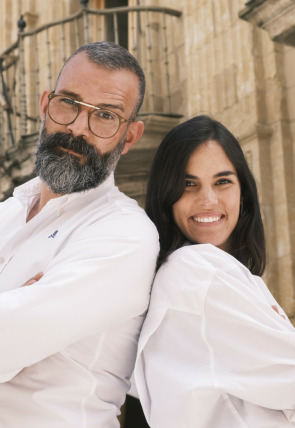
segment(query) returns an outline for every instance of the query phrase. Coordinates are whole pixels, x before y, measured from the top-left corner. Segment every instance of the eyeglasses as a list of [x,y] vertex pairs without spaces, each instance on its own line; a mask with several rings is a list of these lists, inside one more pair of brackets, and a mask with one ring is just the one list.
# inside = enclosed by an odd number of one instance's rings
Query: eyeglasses
[[51,92],[48,96],[49,101],[48,106],[48,113],[50,118],[56,123],[62,125],[68,125],[73,123],[77,118],[81,111],[81,106],[85,106],[94,109],[88,113],[88,127],[93,134],[101,138],[112,138],[117,132],[121,124],[127,122],[133,122],[133,119],[124,119],[119,115],[111,111],[104,109],[79,101],[77,101],[71,98]]

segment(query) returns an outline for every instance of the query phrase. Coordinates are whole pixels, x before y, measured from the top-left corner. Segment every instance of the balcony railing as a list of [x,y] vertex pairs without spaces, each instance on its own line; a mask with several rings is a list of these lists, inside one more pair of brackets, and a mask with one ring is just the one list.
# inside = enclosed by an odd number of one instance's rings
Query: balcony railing
[[85,5],[77,13],[67,18],[50,23],[28,32],[24,32],[25,24],[21,17],[19,24],[18,40],[9,48],[0,55],[0,70],[1,74],[0,91],[0,154],[19,141],[21,137],[38,131],[40,123],[39,110],[39,98],[43,89],[48,88],[52,90],[59,71],[66,58],[76,49],[86,43],[102,40],[111,40],[126,47],[138,60],[145,72],[147,81],[147,93],[140,114],[145,115],[149,114],[174,116],[178,115],[176,101],[174,96],[175,86],[175,65],[178,45],[177,32],[181,12],[173,9],[158,7],[124,7],[96,10],[89,9]]

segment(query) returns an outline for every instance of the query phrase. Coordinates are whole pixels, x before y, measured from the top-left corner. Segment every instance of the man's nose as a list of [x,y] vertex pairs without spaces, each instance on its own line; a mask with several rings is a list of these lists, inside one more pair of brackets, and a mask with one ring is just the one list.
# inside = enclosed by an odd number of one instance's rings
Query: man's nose
[[67,124],[67,128],[71,133],[74,137],[81,136],[87,138],[90,136],[91,132],[88,125],[88,114],[86,110],[82,110],[77,117],[74,122],[68,125]]

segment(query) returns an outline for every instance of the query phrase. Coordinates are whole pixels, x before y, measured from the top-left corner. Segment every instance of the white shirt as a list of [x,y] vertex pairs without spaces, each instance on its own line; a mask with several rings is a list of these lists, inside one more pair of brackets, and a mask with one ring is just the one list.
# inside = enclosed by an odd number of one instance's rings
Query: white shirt
[[[114,179],[112,175],[96,189],[51,199],[33,220],[26,223],[28,212],[39,197],[41,181],[37,178],[16,189],[13,197],[0,205],[0,382],[0,428],[114,428],[119,426],[117,416],[129,387],[129,379],[134,365],[138,336],[147,307],[158,249],[158,236],[154,226],[136,202],[123,195],[114,185]],[[38,272],[44,272],[44,276],[35,284],[23,287],[24,283]]]
[[152,428],[276,428],[295,427],[295,330],[288,319],[284,319],[270,306],[277,305],[281,314],[285,315],[268,290],[261,278],[254,276],[238,260],[210,244],[186,246],[174,252],[159,270],[154,283],[149,311],[139,341],[135,377],[138,393],[148,422]]

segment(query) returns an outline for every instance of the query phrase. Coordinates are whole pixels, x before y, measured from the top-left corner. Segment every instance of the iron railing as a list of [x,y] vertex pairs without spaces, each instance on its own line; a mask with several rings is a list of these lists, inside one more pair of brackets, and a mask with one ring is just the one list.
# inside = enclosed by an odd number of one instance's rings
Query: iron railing
[[39,128],[40,123],[39,110],[39,99],[42,90],[46,88],[52,89],[62,64],[71,53],[83,44],[99,40],[111,40],[126,47],[138,60],[145,72],[147,81],[147,93],[140,114],[169,115],[178,115],[176,104],[173,98],[172,65],[175,60],[175,47],[177,43],[177,24],[182,12],[169,8],[144,6],[130,7],[124,7],[96,10],[87,8],[87,2],[82,2],[83,6],[77,13],[69,17],[42,26],[32,31],[24,32],[25,24],[21,16],[19,23],[18,40],[0,55],[0,71],[1,75],[0,100],[0,155],[10,147],[18,142],[21,137],[36,132]]

